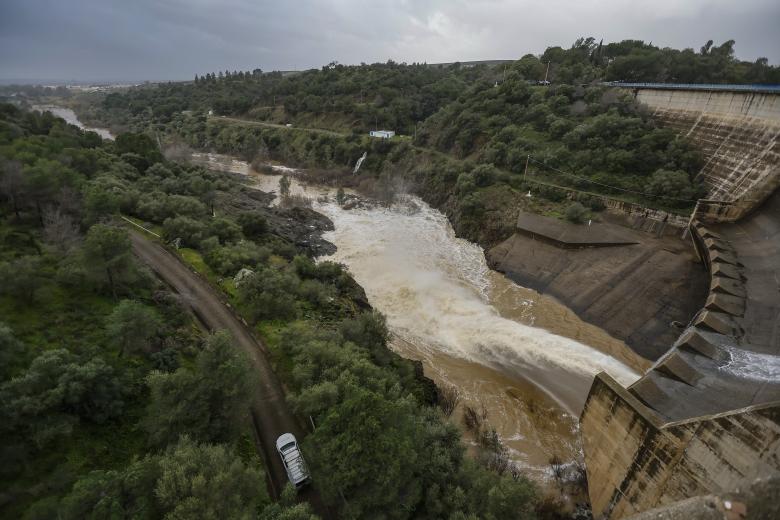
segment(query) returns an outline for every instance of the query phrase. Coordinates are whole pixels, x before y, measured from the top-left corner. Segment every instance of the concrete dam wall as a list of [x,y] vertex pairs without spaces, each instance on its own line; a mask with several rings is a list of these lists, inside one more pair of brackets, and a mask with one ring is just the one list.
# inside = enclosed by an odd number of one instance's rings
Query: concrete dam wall
[[689,90],[646,88],[633,91],[638,102],[646,106],[654,117],[664,125],[692,139],[703,154],[705,163],[700,173],[709,189],[708,199],[731,202],[745,201],[745,209],[742,214],[757,206],[780,185],[780,142],[780,94],[764,92]]
[[780,200],[777,139],[780,126],[780,94],[641,89],[635,93],[664,123],[693,138],[705,154],[706,162],[702,173],[710,189],[710,199],[698,203],[689,228],[693,248],[709,278],[709,289],[704,304],[669,350],[633,385],[625,389],[604,373],[597,375],[580,418],[593,517],[617,519],[694,496],[722,492],[756,478],[780,474]]

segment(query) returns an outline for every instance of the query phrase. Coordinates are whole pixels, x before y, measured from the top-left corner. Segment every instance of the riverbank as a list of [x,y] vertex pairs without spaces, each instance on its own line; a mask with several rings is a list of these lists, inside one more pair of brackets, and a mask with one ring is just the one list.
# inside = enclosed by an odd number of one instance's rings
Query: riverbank
[[394,204],[371,202],[346,189],[347,199],[354,203],[339,205],[335,200],[335,188],[306,184],[298,181],[305,173],[278,166],[260,168],[263,172],[253,171],[246,162],[212,154],[196,154],[196,160],[213,168],[244,174],[252,179],[252,185],[265,192],[278,192],[281,173],[291,174],[290,193],[330,219],[335,227],[323,236],[337,246],[336,253],[325,258],[346,264],[374,307],[386,315],[393,337],[389,346],[404,357],[422,362],[424,373],[442,388],[458,388],[461,401],[454,414],[455,423],[461,424],[464,409],[485,410],[490,426],[495,428],[515,463],[541,483],[549,480],[549,461],[553,456],[572,464],[581,458],[576,418],[593,375],[604,369],[629,382],[637,375],[603,352],[630,352],[624,345],[595,327],[583,322],[557,302],[515,284],[488,268],[481,247],[457,237],[445,216],[416,197],[401,198]]
[[[239,153],[250,159],[278,159],[289,165],[320,165],[322,170],[307,169],[307,180],[332,186],[351,187],[373,197],[389,200],[396,193],[414,193],[446,215],[457,235],[479,245],[487,252],[492,266],[505,273],[514,281],[553,297],[576,312],[578,316],[628,344],[636,354],[652,361],[668,349],[676,336],[673,323],[687,324],[703,301],[706,281],[687,242],[673,236],[655,240],[653,235],[634,229],[624,216],[610,215],[598,195],[541,184],[525,182],[525,177],[490,167],[478,176],[473,164],[439,152],[414,146],[405,142],[384,142],[363,137],[316,132],[303,128],[271,127],[233,119],[213,117],[205,120],[205,131],[188,136],[199,148],[204,146],[226,152]],[[570,196],[591,208],[589,218],[614,221],[626,227],[640,245],[621,252],[617,264],[611,251],[596,251],[585,255],[570,251],[558,255],[554,250],[537,254],[538,265],[524,255],[531,251],[515,234],[518,215],[521,211],[561,218],[571,202]],[[567,268],[577,257],[599,264],[600,269],[580,270],[589,276],[600,270],[601,275],[584,280]],[[365,151],[367,155],[358,174],[332,164],[337,156],[358,157]],[[629,290],[613,290],[622,280],[608,274],[615,269],[624,273],[634,269],[643,276],[634,276]],[[549,272],[544,269],[555,259],[568,259]],[[322,154],[325,150],[335,150],[333,160]],[[174,139],[189,138],[184,134]],[[589,297],[583,300],[583,290]]]
[[525,192],[504,184],[495,184],[479,190],[479,214],[471,206],[463,205],[457,194],[457,184],[447,184],[438,176],[430,173],[431,165],[420,170],[418,157],[399,160],[391,176],[379,178],[324,171],[309,171],[304,176],[310,181],[349,186],[373,195],[391,194],[405,190],[417,194],[426,202],[446,215],[457,236],[478,244],[485,250],[489,266],[519,285],[551,298],[572,311],[576,316],[630,347],[631,353],[617,347],[604,350],[638,371],[642,371],[669,349],[684,325],[691,319],[705,300],[708,284],[707,277],[690,244],[671,228],[660,234],[648,232],[632,218],[605,210],[591,213],[591,218],[613,226],[628,244],[619,247],[574,249],[557,247],[517,232],[517,219],[524,211],[558,223],[565,205],[537,196],[536,190]]

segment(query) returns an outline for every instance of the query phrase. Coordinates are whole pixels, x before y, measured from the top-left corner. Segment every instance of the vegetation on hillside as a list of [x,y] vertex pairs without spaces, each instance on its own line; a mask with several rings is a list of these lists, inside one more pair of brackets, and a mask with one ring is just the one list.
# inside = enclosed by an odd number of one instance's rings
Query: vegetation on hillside
[[[245,411],[252,377],[229,336],[202,334],[180,301],[133,258],[126,229],[117,226],[111,216],[134,202],[126,187],[160,154],[121,152],[129,138],[108,146],[95,133],[85,133],[48,114],[25,113],[9,105],[0,105],[0,280],[0,340],[3,359],[0,386],[2,456],[0,516],[11,518],[175,518],[194,508],[225,517],[253,515],[269,504],[260,461],[255,455]],[[177,410],[170,406],[170,396],[187,390]],[[186,387],[185,381],[198,381],[197,389]]]
[[300,208],[275,209],[231,177],[163,159],[153,140],[142,134],[125,134],[111,144],[47,114],[30,113],[0,104],[0,196],[3,282],[0,286],[2,361],[0,392],[3,417],[2,516],[29,518],[312,518],[312,513],[287,490],[279,503],[270,503],[246,413],[252,374],[226,334],[203,335],[180,302],[132,257],[127,229],[117,224],[120,212],[181,243],[180,255],[216,284],[268,342],[276,368],[290,390],[289,400],[295,411],[318,428],[301,442],[321,496],[345,518],[523,518],[534,516],[535,487],[506,464],[497,471],[465,457],[458,430],[435,405],[436,391],[415,365],[387,350],[388,333],[382,316],[368,310],[362,291],[339,264],[313,262],[308,249],[292,240],[282,225],[308,212]]
[[[321,69],[292,74],[252,72],[209,73],[190,82],[144,86],[90,100],[79,106],[80,114],[101,123],[185,139],[192,147],[230,152],[251,160],[268,158],[324,168],[350,168],[365,150],[370,153],[361,170],[376,177],[414,172],[415,179],[434,162],[456,175],[433,172],[435,179],[424,179],[432,194],[447,193],[457,200],[450,207],[474,208],[486,188],[520,204],[503,184],[519,192],[532,188],[562,216],[561,199],[572,196],[562,188],[635,202],[649,207],[684,212],[702,195],[701,179],[696,176],[702,161],[684,138],[658,126],[630,97],[596,83],[606,80],[693,82],[775,82],[779,70],[761,59],[752,64],[735,58],[733,40],[716,46],[709,42],[697,51],[664,49],[636,40],[605,44],[583,37],[569,48],[550,47],[540,56],[527,55],[514,62],[490,66],[382,64],[347,66],[332,63]],[[410,149],[407,137],[377,144],[364,137],[368,128],[386,127],[415,138]],[[291,123],[293,127],[280,129],[214,122],[222,115],[275,124]],[[421,160],[413,167],[386,169],[403,154],[413,154]],[[604,204],[590,195],[577,195],[595,212]],[[306,128],[327,128],[335,133],[306,132]],[[551,85],[535,84],[547,75]],[[469,172],[480,166],[478,180]]]

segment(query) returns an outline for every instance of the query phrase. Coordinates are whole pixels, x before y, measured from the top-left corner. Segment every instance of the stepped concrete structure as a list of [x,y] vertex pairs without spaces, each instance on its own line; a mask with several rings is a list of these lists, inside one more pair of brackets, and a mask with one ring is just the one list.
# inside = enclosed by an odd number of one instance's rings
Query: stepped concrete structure
[[604,372],[596,377],[580,418],[593,517],[618,519],[696,496],[722,493],[750,480],[780,475],[780,189],[778,136],[780,132],[780,93],[752,91],[748,89],[722,90],[654,86],[634,89],[635,96],[664,123],[695,140],[705,154],[704,179],[710,189],[708,199],[699,202],[688,226],[692,244],[710,279],[706,300],[668,351],[636,383],[625,389]]

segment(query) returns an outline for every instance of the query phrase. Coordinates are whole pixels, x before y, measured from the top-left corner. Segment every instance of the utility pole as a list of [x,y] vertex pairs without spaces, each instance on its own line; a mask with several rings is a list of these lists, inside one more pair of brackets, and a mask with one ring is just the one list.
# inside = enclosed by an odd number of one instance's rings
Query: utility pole
[[528,153],[525,165],[524,176],[524,183],[527,179],[527,175],[530,157],[530,153],[529,155]]
[[544,81],[547,82],[548,75],[550,63],[550,61],[548,61],[546,70],[545,74]]

